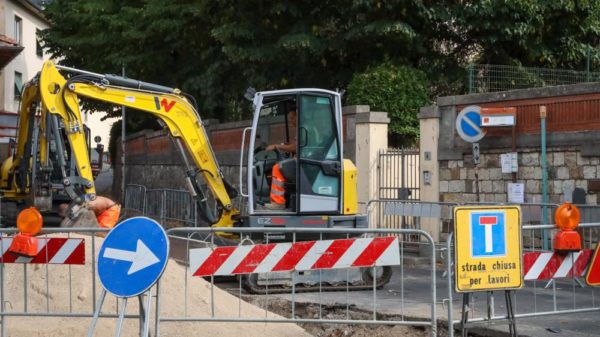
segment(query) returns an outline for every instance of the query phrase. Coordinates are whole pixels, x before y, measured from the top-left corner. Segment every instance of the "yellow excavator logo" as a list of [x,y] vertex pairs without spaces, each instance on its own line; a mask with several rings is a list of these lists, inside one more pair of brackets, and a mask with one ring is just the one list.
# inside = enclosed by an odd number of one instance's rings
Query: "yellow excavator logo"
[[169,112],[173,107],[176,103],[174,100],[169,102],[166,98],[164,98],[161,100],[160,101],[158,96],[154,96],[155,103],[156,105],[156,109],[160,111],[162,106],[166,112]]

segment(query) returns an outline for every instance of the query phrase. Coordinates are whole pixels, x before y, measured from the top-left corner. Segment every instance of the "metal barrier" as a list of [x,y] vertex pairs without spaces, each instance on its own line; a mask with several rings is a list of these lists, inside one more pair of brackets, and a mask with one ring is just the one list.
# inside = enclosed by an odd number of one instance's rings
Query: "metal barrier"
[[[162,305],[162,296],[158,298],[159,313],[155,329],[159,330],[159,323],[174,322],[240,322],[285,323],[352,324],[408,325],[430,327],[432,336],[437,336],[436,309],[436,283],[435,244],[430,235],[424,231],[412,229],[333,229],[299,228],[172,228],[167,231],[170,237],[182,239],[186,245],[185,256],[180,257],[183,264],[190,265],[189,249],[193,247],[213,246],[217,232],[235,233],[242,238],[239,245],[249,244],[253,233],[265,238],[264,243],[269,243],[270,233],[274,236],[291,236],[291,241],[295,242],[297,236],[313,233],[322,239],[358,237],[362,235],[385,236],[396,235],[400,238],[405,235],[418,235],[427,247],[430,255],[428,270],[422,277],[421,290],[423,284],[429,285],[430,289],[425,296],[405,287],[406,275],[404,271],[405,258],[402,247],[406,241],[399,238],[400,252],[400,265],[394,268],[393,291],[401,295],[397,305],[401,310],[401,314],[388,320],[378,312],[383,296],[377,286],[373,276],[373,284],[368,286],[368,290],[350,294],[351,286],[350,269],[343,269],[335,275],[341,275],[339,282],[342,291],[325,293],[321,282],[317,282],[319,291],[305,295],[301,294],[302,288],[295,286],[309,274],[293,274],[291,284],[284,294],[277,294],[277,287],[275,283],[282,277],[276,273],[254,274],[264,287],[264,293],[259,299],[265,311],[254,315],[245,311],[246,305],[242,299],[243,285],[240,277],[227,289],[238,296],[237,311],[235,315],[223,316],[218,313],[223,304],[219,304],[213,275],[209,279],[210,296],[209,304],[205,299],[193,299],[192,274],[186,267],[183,285],[169,283],[169,287],[183,287],[182,298],[169,300],[184,306],[179,309],[179,315],[165,315]],[[367,318],[351,317],[350,307],[356,305],[358,296],[363,303],[370,303],[371,307]],[[306,298],[310,296],[311,302],[318,298],[317,313],[304,315],[297,309]],[[285,301],[285,312],[279,311],[279,317],[270,315],[268,311],[271,304]],[[342,313],[332,318],[322,312],[327,305],[342,308]],[[198,313],[198,301],[203,301],[211,307],[207,314]],[[320,281],[327,270],[318,270],[311,276]],[[430,313],[427,318],[418,319],[418,310]],[[379,271],[373,270],[371,276]]]
[[[0,258],[0,337],[8,336],[8,326],[11,317],[53,317],[76,318],[93,318],[97,295],[100,287],[96,279],[96,253],[100,248],[91,238],[100,233],[107,233],[109,229],[99,228],[47,228],[38,238],[43,241],[55,237],[48,234],[62,233],[61,238],[74,238],[75,234],[85,235],[84,240],[88,241],[85,252],[87,264],[83,265],[8,263],[8,258],[4,253]],[[118,318],[116,300],[109,310],[104,310],[100,317],[107,318]],[[49,249],[43,249],[47,261],[56,259],[60,254],[66,254],[64,250],[56,251]],[[4,238],[15,233],[16,229],[0,229],[0,236]],[[134,312],[124,316],[128,318],[140,318]],[[0,251],[5,252],[4,240],[0,240]],[[21,257],[21,262],[28,259]]]
[[196,202],[191,196],[188,191],[183,190],[165,189],[153,189],[147,190],[143,185],[127,185],[125,196],[124,208],[128,216],[134,216],[143,215],[153,218],[162,223],[165,227],[184,226],[196,226],[198,219],[198,211]]
[[[523,288],[514,291],[513,299],[515,318],[523,318],[562,314],[570,314],[595,311],[600,311],[600,291],[594,287],[587,287],[581,279],[575,278],[561,278],[546,280],[525,280]],[[475,292],[471,297],[471,301],[468,305],[472,318],[469,319],[469,323],[498,321],[507,319],[506,308],[494,306],[494,292]],[[556,231],[555,225],[522,225],[523,243],[523,252],[552,251],[553,238]],[[448,307],[449,336],[454,336],[454,326],[460,324],[460,320],[454,320],[453,300],[455,295],[453,274],[454,262],[453,236],[451,235],[447,243],[446,250],[447,299]],[[596,245],[600,240],[599,231],[600,223],[582,223],[579,227],[584,249],[595,249]],[[544,233],[549,233],[547,245],[548,249],[541,249],[545,244],[539,240],[544,237]],[[570,264],[575,265],[572,254]]]
[[146,187],[142,185],[130,184],[126,186],[125,193],[125,199],[123,203],[123,209],[129,214],[142,215],[146,213]]
[[[516,291],[513,300],[515,304],[515,317],[519,318],[600,310],[600,299],[596,299],[596,289],[585,286],[582,280],[576,278],[564,279],[525,281],[523,289]],[[441,249],[445,258],[448,293],[443,302],[448,303],[449,335],[453,336],[454,332],[453,327],[462,321],[454,319],[453,302],[455,295],[453,284],[454,263],[453,254],[453,236],[451,232],[454,224],[453,211],[454,206],[471,205],[491,206],[514,205],[507,203],[455,203],[408,201],[374,200],[369,203],[369,212],[374,210],[373,204],[380,204],[379,211],[388,216],[403,217],[409,219],[403,223],[409,227],[429,221],[443,230],[450,232],[445,248]],[[556,231],[554,223],[554,212],[559,205],[555,204],[520,204],[521,212],[523,252],[552,251],[554,235]],[[480,292],[473,294],[469,308],[477,313],[469,322],[480,322],[507,319],[505,308],[497,311],[494,307],[494,297],[492,292]],[[581,234],[584,249],[594,249],[600,240],[600,222],[581,223],[578,230]],[[597,219],[600,214],[600,208],[596,206],[579,206],[583,220]],[[385,226],[385,224],[376,224],[376,226]],[[414,238],[408,241],[414,242]],[[410,243],[406,247],[410,247]]]

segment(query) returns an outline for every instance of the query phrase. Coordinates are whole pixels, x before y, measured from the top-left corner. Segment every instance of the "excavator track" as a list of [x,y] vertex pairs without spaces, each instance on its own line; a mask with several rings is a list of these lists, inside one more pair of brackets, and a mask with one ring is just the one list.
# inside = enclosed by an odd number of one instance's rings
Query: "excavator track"
[[[372,276],[370,272],[371,268],[361,268],[361,274],[363,278],[362,282],[356,283],[339,282],[335,284],[324,283],[307,285],[308,284],[296,284],[295,289],[290,286],[276,285],[269,285],[267,286],[258,284],[258,274],[242,275],[242,286],[248,293],[260,295],[275,294],[283,294],[292,293],[293,289],[297,293],[315,292],[324,291],[349,291],[372,290],[374,286]],[[375,284],[375,288],[380,289],[387,284],[391,280],[392,270],[388,265],[384,267],[380,267],[381,273],[377,279]]]

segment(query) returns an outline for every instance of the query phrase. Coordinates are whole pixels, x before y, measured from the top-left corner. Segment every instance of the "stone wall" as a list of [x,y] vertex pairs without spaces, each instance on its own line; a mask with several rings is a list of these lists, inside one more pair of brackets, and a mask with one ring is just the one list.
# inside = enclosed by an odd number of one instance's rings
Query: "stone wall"
[[[443,160],[439,162],[439,189],[440,201],[453,202],[507,202],[507,184],[512,181],[512,173],[501,173],[500,154],[506,151],[498,150],[490,151],[481,155],[481,161],[477,168],[473,164],[471,155],[465,155],[463,160]],[[596,181],[600,181],[600,157],[584,157],[578,149],[573,147],[568,148],[552,148],[547,151],[548,181],[547,185],[548,201],[552,203],[561,203],[565,201],[565,193],[570,202],[574,188],[580,188],[586,191],[586,204],[597,205],[599,191],[595,187]],[[518,170],[515,182],[524,183],[525,203],[542,203],[542,177],[541,154],[539,149],[522,149],[518,156]],[[477,190],[476,171],[479,179],[479,201],[477,197]]]
[[[420,109],[420,137],[421,201],[440,202],[508,202],[508,182],[524,183],[524,203],[543,203],[543,189],[541,153],[542,127],[541,111],[545,111],[547,186],[547,201],[554,204],[569,201],[584,204],[589,216],[594,210],[594,220],[600,216],[598,205],[600,190],[600,104],[600,82],[480,94],[440,97],[433,104]],[[456,129],[456,118],[462,109],[472,105],[487,108],[514,108],[516,112],[516,127],[483,128],[487,134],[479,141],[480,163],[473,165],[473,145],[461,138]],[[501,168],[501,153],[518,152],[518,172],[503,174]],[[448,228],[438,219],[425,219],[421,226],[436,239]]]

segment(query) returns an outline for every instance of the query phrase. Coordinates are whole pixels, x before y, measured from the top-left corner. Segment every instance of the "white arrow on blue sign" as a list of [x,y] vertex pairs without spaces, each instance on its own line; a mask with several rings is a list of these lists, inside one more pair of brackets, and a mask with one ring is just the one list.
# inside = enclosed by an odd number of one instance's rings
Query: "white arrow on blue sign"
[[164,271],[169,256],[169,240],[162,226],[152,219],[145,217],[133,217],[122,222],[109,232],[100,249],[98,259],[98,276],[103,287],[112,294],[118,297],[129,297],[136,296],[146,291],[155,284]]
[[481,128],[481,117],[480,113],[481,109],[479,106],[472,105],[474,106],[468,106],[461,110],[456,119],[456,129],[460,137],[464,140],[471,143],[476,142],[480,140],[485,136],[485,132]]

